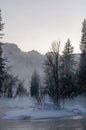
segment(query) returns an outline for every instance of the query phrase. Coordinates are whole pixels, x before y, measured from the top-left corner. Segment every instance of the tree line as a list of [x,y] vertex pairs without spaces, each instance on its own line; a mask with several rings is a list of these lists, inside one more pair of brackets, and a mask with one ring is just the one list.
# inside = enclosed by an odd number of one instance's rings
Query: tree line
[[[50,52],[46,54],[46,59],[44,63],[44,71],[45,75],[44,80],[44,85],[42,90],[41,93],[42,94],[44,95],[47,94],[50,96],[54,103],[57,107],[60,107],[60,101],[64,100],[63,101],[63,104],[66,98],[74,98],[74,97],[79,95],[84,94],[86,95],[86,20],[85,18],[82,24],[82,33],[80,45],[80,50],[81,50],[78,68],[75,68],[76,64],[74,52],[74,48],[71,43],[70,39],[67,39],[67,41],[65,44],[64,49],[61,56],[59,53],[60,47],[60,42],[55,42],[52,44]],[[38,75],[34,73],[31,81],[31,96],[35,97],[35,96],[40,98],[38,91],[39,93],[39,84],[40,80],[37,80],[40,78],[37,78]],[[38,81],[37,82],[37,83],[34,82]],[[34,85],[32,85],[33,82]]]
[[1,41],[2,37],[3,39],[4,34],[2,33],[4,28],[4,23],[2,21],[1,12],[1,8],[0,11],[0,97],[6,97],[10,98],[18,96],[28,95],[28,93],[26,89],[25,90],[23,81],[20,81],[18,77],[13,75],[14,74],[11,74],[8,72],[8,68],[6,64],[6,62],[7,60],[3,58],[2,53],[3,55],[3,51],[2,46],[4,45]]
[[[80,55],[80,61],[77,69],[73,68],[76,64],[75,58],[73,52],[74,52],[74,48],[71,43],[70,39],[67,39],[67,41],[65,44],[64,49],[62,53],[62,55],[60,55],[60,46],[61,46],[60,42],[55,42],[52,44],[50,52],[46,54],[46,59],[43,65],[44,67],[44,75],[45,73],[44,80],[44,85],[41,85],[41,82],[39,74],[35,71],[32,76],[30,86],[30,95],[35,98],[36,98],[38,102],[41,102],[44,96],[47,94],[50,96],[54,103],[57,107],[60,107],[60,101],[63,100],[63,103],[66,98],[72,98],[80,94],[86,94],[86,19],[84,19],[82,26],[82,33],[80,45],[81,54]],[[2,49],[3,43],[0,41],[0,96],[7,97],[16,97],[17,95],[21,96],[24,95],[28,95],[28,93],[26,89],[24,88],[23,81],[20,81],[18,77],[16,77],[11,74],[9,74],[6,65],[6,61],[2,56],[3,51]],[[2,34],[4,28],[4,24],[2,21],[1,12],[1,8],[0,11],[0,40],[2,39],[4,35],[3,32]]]

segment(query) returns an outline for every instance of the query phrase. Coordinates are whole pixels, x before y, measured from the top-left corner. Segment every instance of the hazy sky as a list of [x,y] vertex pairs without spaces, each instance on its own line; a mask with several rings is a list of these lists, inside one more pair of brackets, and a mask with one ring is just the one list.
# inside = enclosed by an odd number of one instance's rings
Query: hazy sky
[[53,41],[56,40],[58,41],[59,39],[61,42],[61,51],[64,46],[65,41],[66,43],[67,38],[70,38],[71,42],[75,48],[75,52],[79,52],[79,45],[81,37],[81,29],[83,20],[86,16],[86,0],[0,0],[0,7],[2,10],[3,23],[4,21],[5,23],[5,28],[4,30],[5,36],[3,40],[5,42],[15,43],[24,51],[29,51],[33,49],[37,50],[42,53],[49,51],[50,46]]

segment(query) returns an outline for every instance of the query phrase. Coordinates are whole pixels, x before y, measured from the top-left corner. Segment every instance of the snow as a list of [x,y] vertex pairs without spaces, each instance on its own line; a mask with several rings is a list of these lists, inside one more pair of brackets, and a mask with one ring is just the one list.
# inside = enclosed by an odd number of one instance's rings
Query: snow
[[40,110],[34,110],[36,111],[32,110],[31,111],[27,109],[28,110],[16,110],[8,112],[5,117],[2,118],[5,119],[26,119],[24,118],[29,119],[29,118],[34,119],[38,119],[49,118],[53,118],[66,116],[75,115],[71,112],[69,112],[65,110],[66,111],[62,110],[58,110],[60,111],[54,110],[42,110],[44,109]]
[[[59,110],[48,110],[42,109],[36,110],[32,109],[34,110],[30,109],[18,109],[7,112],[5,116],[4,115],[3,119],[39,119],[50,118],[54,118],[67,116],[71,116],[81,114],[86,114],[86,109],[79,109],[81,113],[76,112],[78,111],[73,112],[73,108],[70,109],[66,108],[67,109]],[[77,108],[76,110],[78,110]]]
[[[58,110],[54,109],[53,104],[53,103],[48,100],[47,99],[46,103],[41,106],[37,105],[36,101],[34,99],[28,98],[17,98],[15,99],[1,99],[0,102],[0,107],[5,108],[3,107],[8,108],[9,111],[6,112],[4,117],[2,118],[5,119],[38,119],[51,118],[55,118],[69,116],[75,115],[86,114],[86,107],[85,98],[78,98],[74,100],[67,100],[65,101],[65,105],[64,109],[59,109],[61,110],[57,109]],[[84,102],[81,102],[82,101]]]
[[25,98],[27,97],[23,98],[25,97],[21,98],[18,97],[14,99],[2,98],[0,100],[0,108],[14,109],[22,109],[31,108],[29,107],[33,108],[35,103],[35,100],[29,97],[30,98]]

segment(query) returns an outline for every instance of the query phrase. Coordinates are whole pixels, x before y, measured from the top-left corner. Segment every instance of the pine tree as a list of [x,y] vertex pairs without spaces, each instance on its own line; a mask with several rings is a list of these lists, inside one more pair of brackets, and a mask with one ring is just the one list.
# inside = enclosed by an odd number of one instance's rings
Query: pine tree
[[1,10],[0,8],[0,39],[2,39],[4,34],[2,32],[4,28],[4,23],[2,23]]
[[85,18],[82,24],[83,25],[82,28],[82,33],[81,40],[80,49],[82,53],[85,53],[86,51],[86,20]]
[[72,67],[73,63],[74,58],[72,54],[73,54],[73,49],[74,49],[70,41],[70,39],[68,39],[65,45],[63,53],[64,67],[64,73],[66,77],[68,75],[72,72],[73,66]]
[[40,82],[40,78],[37,72],[35,70],[34,72],[31,79],[31,85],[30,89],[31,97],[33,97],[37,99],[38,101],[39,99],[39,94]]
[[20,96],[20,97],[25,96],[29,95],[28,94],[27,90],[24,88],[24,82],[23,81],[19,81],[18,85],[15,96]]
[[[3,84],[4,80],[4,76],[5,68],[4,59],[2,57],[2,52],[3,54],[2,47],[3,43],[1,41],[0,43],[0,93],[2,93]],[[2,23],[1,10],[0,8],[0,39],[2,39],[4,34],[2,34],[4,23]]]
[[61,81],[62,86],[62,90],[61,90],[63,94],[63,98],[64,97],[68,96],[67,97],[71,96],[71,95],[73,92],[74,91],[73,86],[74,83],[73,78],[74,77],[73,70],[74,61],[73,50],[74,49],[70,41],[70,39],[68,39],[65,45],[63,53],[61,66],[62,66]]
[[80,90],[79,91],[83,93],[83,92],[86,93],[86,19],[84,19],[82,26],[82,33],[80,47],[81,52],[80,59],[79,72],[79,80]]

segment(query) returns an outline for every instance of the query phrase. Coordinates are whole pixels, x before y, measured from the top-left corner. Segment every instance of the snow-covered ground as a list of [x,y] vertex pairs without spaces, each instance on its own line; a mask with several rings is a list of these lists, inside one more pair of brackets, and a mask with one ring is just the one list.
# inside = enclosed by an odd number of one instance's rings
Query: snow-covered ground
[[49,99],[45,100],[45,103],[42,104],[42,106],[37,105],[36,101],[35,100],[28,97],[29,98],[24,98],[8,99],[0,99],[0,108],[7,108],[9,111],[6,112],[4,117],[2,118],[5,119],[36,119],[51,118],[55,118],[59,117],[68,116],[80,114],[86,114],[86,105],[85,98],[83,97],[77,97],[76,99],[72,100],[67,100],[65,101],[65,105],[64,109],[56,110],[54,109],[53,104]]

